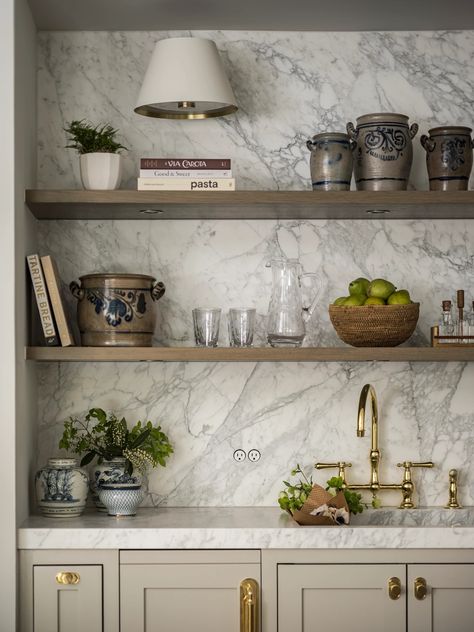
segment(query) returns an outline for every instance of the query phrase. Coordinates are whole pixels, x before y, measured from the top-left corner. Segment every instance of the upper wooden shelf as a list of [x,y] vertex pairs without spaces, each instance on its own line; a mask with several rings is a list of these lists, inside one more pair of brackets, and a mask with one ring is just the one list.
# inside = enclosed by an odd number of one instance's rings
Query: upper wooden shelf
[[221,362],[362,362],[368,361],[419,362],[443,362],[452,361],[469,362],[474,361],[474,348],[456,348],[452,349],[425,347],[419,348],[415,347],[365,348],[343,347],[274,348],[268,347],[240,348],[154,347],[27,347],[25,359],[38,361],[87,362]]
[[423,191],[369,192],[359,191],[331,192],[296,191],[253,191],[249,190],[229,192],[157,192],[126,190],[104,191],[69,190],[26,190],[26,203],[36,218],[45,220],[52,219],[90,220],[125,219],[246,219],[408,219],[474,219],[474,191],[445,192]]

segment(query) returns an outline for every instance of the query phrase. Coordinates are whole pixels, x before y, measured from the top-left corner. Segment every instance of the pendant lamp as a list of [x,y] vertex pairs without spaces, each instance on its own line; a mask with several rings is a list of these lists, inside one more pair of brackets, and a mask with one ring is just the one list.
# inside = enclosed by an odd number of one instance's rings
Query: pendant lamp
[[237,108],[235,97],[226,75],[215,43],[208,39],[189,37],[161,39],[156,45],[147,69],[139,95],[135,112],[147,116],[172,119],[201,119],[221,116],[235,112]]

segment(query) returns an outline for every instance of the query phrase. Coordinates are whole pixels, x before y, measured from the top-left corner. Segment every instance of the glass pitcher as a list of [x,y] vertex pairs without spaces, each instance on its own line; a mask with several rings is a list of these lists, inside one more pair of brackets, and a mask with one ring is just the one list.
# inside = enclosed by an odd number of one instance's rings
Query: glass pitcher
[[[267,325],[267,340],[272,347],[300,347],[305,336],[305,324],[309,319],[314,311],[321,288],[321,282],[318,276],[313,273],[301,274],[301,263],[296,259],[288,259],[278,258],[270,261],[267,266],[272,268],[273,281],[272,294],[269,306]],[[301,281],[302,277],[311,277],[316,288],[314,297],[309,307],[302,307]]]

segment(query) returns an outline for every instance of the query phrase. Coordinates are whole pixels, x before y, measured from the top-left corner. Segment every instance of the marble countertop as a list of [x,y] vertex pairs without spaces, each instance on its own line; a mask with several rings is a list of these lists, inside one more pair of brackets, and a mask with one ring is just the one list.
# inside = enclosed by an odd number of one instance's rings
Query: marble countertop
[[450,510],[440,508],[407,510],[370,510],[352,518],[351,525],[342,527],[301,527],[277,508],[262,507],[170,508],[140,509],[136,517],[114,518],[96,512],[86,513],[81,518],[55,519],[33,516],[27,519],[18,530],[18,549],[197,549],[228,549],[245,548],[268,549],[316,549],[320,548],[351,549],[363,549],[474,548],[474,507]]

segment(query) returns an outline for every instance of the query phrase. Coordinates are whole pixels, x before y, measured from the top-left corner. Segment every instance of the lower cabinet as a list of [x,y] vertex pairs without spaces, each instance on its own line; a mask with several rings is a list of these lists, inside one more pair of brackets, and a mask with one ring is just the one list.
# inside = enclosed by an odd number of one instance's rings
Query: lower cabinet
[[197,632],[259,632],[260,551],[121,551],[120,576],[121,632],[182,632],[186,630]]
[[[463,553],[470,563],[446,563],[418,563],[417,559],[455,558],[463,559],[460,551],[451,552],[365,551],[305,552],[284,552],[263,552],[264,632],[312,632],[343,627],[355,632],[465,632],[474,631],[474,562],[471,551]],[[404,557],[408,563],[395,563],[397,557],[402,562]],[[384,558],[393,558],[386,564]]]
[[42,551],[22,551],[20,559],[21,566],[20,577],[20,631],[28,632],[119,632],[118,577],[118,551],[86,551],[82,550],[68,551],[40,550]]

